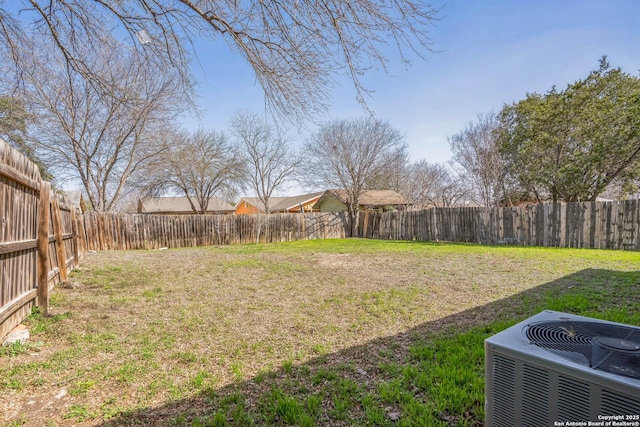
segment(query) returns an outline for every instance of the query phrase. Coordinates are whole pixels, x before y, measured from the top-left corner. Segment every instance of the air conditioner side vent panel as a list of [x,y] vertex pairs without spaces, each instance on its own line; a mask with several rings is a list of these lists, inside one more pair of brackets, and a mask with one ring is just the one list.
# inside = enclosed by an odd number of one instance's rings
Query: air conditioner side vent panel
[[568,420],[585,420],[585,414],[589,415],[590,401],[590,389],[589,385],[564,376],[560,375],[558,381],[558,411],[559,419]]
[[[637,356],[632,353],[638,349],[640,327],[615,323],[552,311],[544,311],[485,340],[485,360],[486,376],[485,399],[485,427],[492,427],[553,425],[554,421],[602,421],[601,415],[631,415],[640,414],[640,379],[628,373],[637,368]],[[611,336],[618,341],[589,338],[611,346],[617,354],[623,354],[615,362],[615,366],[625,371],[624,376],[614,370],[605,370],[584,361],[593,359],[591,352],[582,342],[596,330],[596,337],[608,338],[607,332],[611,330],[625,333],[623,338]],[[551,348],[542,347],[535,341],[546,336],[558,336],[561,343]],[[546,323],[550,325],[549,334],[542,329],[536,330],[532,326]]]
[[602,404],[601,409],[602,415],[619,415],[623,414],[630,415],[640,414],[640,400],[625,397],[609,390],[602,390],[601,395],[601,400]]
[[523,420],[537,420],[538,424],[542,420],[548,420],[549,416],[549,407],[548,403],[549,387],[549,373],[543,370],[526,364],[524,364],[523,369],[522,402],[522,408]]
[[515,419],[514,418],[515,412],[513,396],[515,392],[515,364],[513,360],[495,355],[492,362],[494,367],[493,374],[494,381],[493,386],[493,392],[497,410],[494,414],[495,425],[499,427],[507,427],[515,425]]

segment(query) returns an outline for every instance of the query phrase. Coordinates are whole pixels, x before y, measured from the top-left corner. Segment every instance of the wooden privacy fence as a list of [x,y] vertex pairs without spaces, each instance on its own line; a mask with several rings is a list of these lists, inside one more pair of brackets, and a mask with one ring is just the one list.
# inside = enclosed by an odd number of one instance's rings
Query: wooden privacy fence
[[0,340],[29,314],[34,304],[39,305],[46,314],[48,307],[48,291],[55,283],[66,279],[67,269],[78,262],[78,246],[73,234],[75,213],[67,202],[52,196],[49,182],[42,181],[37,166],[0,140],[0,322]]
[[640,199],[612,202],[548,203],[519,207],[497,208],[464,207],[458,208],[436,208],[412,212],[363,213],[359,223],[359,237],[379,239],[464,242],[488,244],[498,244],[502,243],[519,245],[611,249],[640,250]]
[[253,215],[161,215],[104,213],[86,212],[78,222],[79,232],[79,243],[82,251],[142,249],[157,249],[163,247],[172,248],[264,242],[274,242],[331,238],[345,238],[346,218],[345,213],[320,213]]

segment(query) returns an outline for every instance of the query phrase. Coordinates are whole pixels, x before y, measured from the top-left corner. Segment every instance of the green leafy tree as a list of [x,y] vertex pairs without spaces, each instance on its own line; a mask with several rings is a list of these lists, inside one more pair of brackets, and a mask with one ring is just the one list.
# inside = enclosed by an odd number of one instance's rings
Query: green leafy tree
[[42,178],[49,181],[53,178],[43,163],[41,159],[36,156],[33,146],[28,142],[27,135],[27,130],[29,123],[33,121],[33,116],[26,111],[24,103],[18,99],[10,96],[0,96],[0,137],[32,161],[38,165]]
[[591,72],[588,77],[571,84],[563,91],[558,91],[555,87],[544,95],[530,94],[523,100],[503,108],[500,117],[499,143],[510,177],[541,200],[550,199],[554,201],[593,201],[615,180],[624,186],[640,177],[640,78],[624,72],[619,68],[612,69],[604,56],[598,70]]

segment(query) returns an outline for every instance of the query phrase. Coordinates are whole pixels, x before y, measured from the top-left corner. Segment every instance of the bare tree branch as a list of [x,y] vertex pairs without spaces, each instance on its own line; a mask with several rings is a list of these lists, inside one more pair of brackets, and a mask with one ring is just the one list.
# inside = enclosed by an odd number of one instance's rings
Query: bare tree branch
[[18,0],[12,9],[0,8],[0,38],[9,56],[20,70],[27,66],[13,53],[23,34],[46,37],[55,41],[55,48],[73,70],[99,86],[101,77],[100,69],[86,57],[84,47],[98,48],[106,33],[127,34],[129,43],[140,57],[179,71],[183,84],[188,85],[192,80],[189,68],[195,39],[223,40],[249,63],[264,91],[266,106],[274,112],[295,119],[312,117],[328,105],[330,92],[338,76],[345,75],[351,80],[358,100],[365,105],[370,89],[363,84],[362,76],[373,67],[386,69],[390,56],[399,55],[401,61],[407,64],[412,56],[422,58],[432,49],[428,31],[436,20],[438,11],[428,4],[418,0],[356,0],[347,2],[332,0],[261,0],[253,2],[238,2],[234,0],[93,0]]
[[453,171],[444,165],[439,163],[431,164],[423,159],[398,170],[395,180],[394,189],[404,196],[412,209],[423,209],[433,207],[450,207],[460,203],[471,195],[471,190]]

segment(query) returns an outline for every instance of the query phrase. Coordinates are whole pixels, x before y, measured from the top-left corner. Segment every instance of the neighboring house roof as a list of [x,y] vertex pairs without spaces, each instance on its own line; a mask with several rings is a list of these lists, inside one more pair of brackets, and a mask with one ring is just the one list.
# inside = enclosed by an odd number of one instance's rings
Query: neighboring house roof
[[[260,212],[264,212],[264,207],[262,201],[257,197],[242,197],[236,205],[236,210],[240,205],[241,203],[245,202],[251,205],[260,210]],[[284,197],[272,197],[269,199],[270,209],[273,212],[273,206],[286,198]]]
[[[160,197],[158,198],[146,198],[140,200],[138,209],[139,213],[194,213],[187,197]],[[207,209],[207,213],[231,213],[235,211],[234,206],[220,198],[214,197],[209,200]],[[197,200],[193,200],[196,209],[200,209],[200,205]]]
[[[313,201],[321,196],[324,192],[318,192],[288,197],[273,197],[269,198],[270,212],[285,212],[302,204],[303,205]],[[243,197],[236,205],[236,209],[240,207],[241,203],[245,202],[257,208],[262,212],[264,212],[262,201],[257,197]]]
[[324,192],[315,192],[317,193],[312,193],[282,198],[278,203],[272,205],[271,210],[276,211],[286,211],[293,208],[306,204],[320,197]]
[[[359,205],[372,206],[399,205],[406,205],[407,202],[404,196],[392,190],[365,190],[359,197]],[[320,203],[329,198],[336,198],[343,202],[346,200],[347,192],[344,190],[327,190],[317,203]]]

